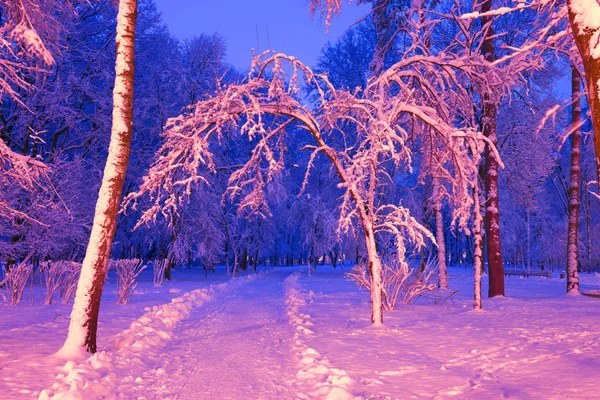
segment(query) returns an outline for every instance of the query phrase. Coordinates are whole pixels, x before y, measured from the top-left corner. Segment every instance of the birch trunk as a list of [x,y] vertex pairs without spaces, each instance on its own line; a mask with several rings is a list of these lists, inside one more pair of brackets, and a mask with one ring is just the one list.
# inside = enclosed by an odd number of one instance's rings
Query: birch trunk
[[576,127],[571,134],[571,155],[568,218],[567,257],[567,293],[579,293],[578,259],[579,260],[578,242],[580,183],[580,157],[581,131],[578,126],[580,122],[581,113],[580,102],[580,78],[577,70],[572,66],[572,129]]
[[444,235],[443,218],[439,186],[440,184],[437,178],[433,178],[433,193],[435,204],[434,209],[436,224],[436,240],[438,248],[437,253],[438,284],[441,289],[448,289],[448,278],[446,262],[445,240]]
[[[485,164],[486,176],[485,180],[487,201],[485,220],[487,252],[488,257],[489,297],[505,296],[504,283],[503,263],[501,249],[500,226],[499,221],[498,162],[489,147],[486,151],[486,160]],[[483,95],[483,133],[490,141],[492,145],[497,146],[496,123],[497,106],[487,93]],[[487,61],[495,61],[495,50],[493,40],[494,32],[491,24],[482,45],[482,52]],[[483,13],[490,12],[493,0],[485,0],[482,4],[481,9]],[[491,23],[491,17],[483,17],[481,22],[485,25]]]
[[366,216],[360,216],[365,218],[362,222],[365,238],[368,261],[368,268],[370,273],[371,283],[371,291],[370,295],[371,299],[371,319],[373,326],[383,326],[383,309],[382,294],[383,290],[382,281],[382,266],[381,261],[377,252],[373,226],[370,220],[366,220]]
[[59,353],[64,356],[76,356],[84,352],[95,353],[98,318],[101,297],[116,227],[117,219],[130,152],[130,146],[133,128],[134,58],[134,42],[137,11],[137,0],[121,0],[118,7],[116,45],[116,74],[113,98],[112,130],[107,160],[96,206],[91,234],[83,264],[72,311],[67,339]]
[[473,305],[474,309],[482,309],[481,283],[482,279],[483,253],[482,222],[483,222],[480,208],[479,193],[479,188],[477,183],[473,189],[474,209],[474,226],[473,230],[474,242],[474,301]]

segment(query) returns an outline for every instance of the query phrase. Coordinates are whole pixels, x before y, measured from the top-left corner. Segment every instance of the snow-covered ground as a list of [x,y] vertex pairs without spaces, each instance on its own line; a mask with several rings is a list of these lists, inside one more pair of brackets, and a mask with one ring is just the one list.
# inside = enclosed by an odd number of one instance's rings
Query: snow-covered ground
[[[309,277],[302,268],[280,268],[230,281],[221,269],[205,278],[202,270],[175,270],[174,281],[153,288],[150,273],[145,275],[130,305],[115,305],[114,284],[108,284],[102,306],[99,333],[99,353],[89,359],[68,363],[49,356],[61,346],[66,331],[70,305],[38,305],[0,306],[0,399],[62,398],[183,399],[289,399],[304,398],[351,399],[470,398],[561,399],[587,399],[600,396],[600,298],[564,295],[565,281],[557,279],[511,277],[506,279],[507,298],[485,299],[483,312],[471,311],[472,277],[466,269],[450,269],[450,285],[459,291],[452,302],[437,306],[426,300],[385,313],[385,329],[370,328],[368,294],[344,279],[341,270],[321,266]],[[600,275],[581,275],[583,290],[600,290]],[[42,293],[36,294],[35,305],[42,302]]]

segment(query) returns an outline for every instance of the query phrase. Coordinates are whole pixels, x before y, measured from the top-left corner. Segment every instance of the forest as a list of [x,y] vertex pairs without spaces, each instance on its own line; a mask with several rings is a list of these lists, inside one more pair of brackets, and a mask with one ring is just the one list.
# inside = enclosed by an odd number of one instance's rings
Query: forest
[[[593,131],[600,128],[600,6],[596,0],[443,0],[357,0],[371,11],[323,48],[314,66],[292,55],[273,51],[257,52],[244,71],[226,63],[227,42],[218,32],[181,39],[171,35],[154,0],[1,0],[0,7],[0,287],[3,314],[19,313],[27,303],[49,304],[74,301],[60,343],[53,350],[63,359],[80,361],[98,352],[98,328],[105,304],[103,289],[115,278],[117,302],[128,304],[147,275],[156,289],[193,271],[206,279],[222,272],[223,278],[260,279],[259,271],[289,270],[293,278],[284,279],[289,316],[305,305],[297,277],[323,279],[324,270],[350,283],[365,302],[360,310],[374,327],[381,327],[401,306],[425,299],[450,303],[460,285],[458,299],[477,311],[497,297],[510,296],[516,277],[557,284],[560,294],[579,294],[600,273],[599,138]],[[338,0],[310,0],[305,17],[321,19],[325,30],[341,11],[355,5]],[[327,391],[298,398],[357,398],[340,394],[349,387],[332,383]],[[453,284],[453,277],[465,273],[465,282]]]

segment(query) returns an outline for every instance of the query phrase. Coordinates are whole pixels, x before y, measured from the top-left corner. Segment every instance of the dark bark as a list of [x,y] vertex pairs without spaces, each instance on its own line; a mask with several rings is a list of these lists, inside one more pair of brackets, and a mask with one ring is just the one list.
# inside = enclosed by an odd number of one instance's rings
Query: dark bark
[[[592,123],[594,130],[594,144],[596,160],[600,159],[600,120],[600,90],[599,86],[600,78],[600,58],[593,57],[591,53],[591,44],[596,45],[596,41],[592,41],[592,37],[596,33],[598,29],[592,29],[581,26],[581,22],[577,22],[576,15],[572,9],[572,1],[568,0],[568,4],[569,14],[573,35],[582,60],[585,73],[588,103],[591,111]],[[596,169],[597,176],[600,180],[600,163],[596,162]]]
[[[487,198],[485,216],[486,239],[488,266],[489,286],[488,297],[504,296],[505,292],[499,217],[499,208],[498,177],[499,165],[492,151],[487,148],[485,158],[485,186]],[[496,123],[497,105],[489,93],[483,93],[483,133],[493,145],[497,146]],[[483,26],[490,24],[482,45],[482,51],[486,60],[492,62],[495,58],[495,49],[493,41],[494,30],[491,25],[491,17],[482,17]],[[483,13],[489,12],[492,7],[492,0],[485,0],[480,8]]]

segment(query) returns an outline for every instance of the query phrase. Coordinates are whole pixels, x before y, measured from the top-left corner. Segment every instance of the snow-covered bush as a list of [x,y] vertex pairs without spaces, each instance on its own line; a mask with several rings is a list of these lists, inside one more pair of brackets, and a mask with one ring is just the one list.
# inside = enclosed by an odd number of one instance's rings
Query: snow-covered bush
[[[408,304],[415,300],[421,294],[435,290],[435,283],[433,278],[432,280],[433,272],[428,268],[422,271],[417,268],[410,268],[406,263],[400,263],[395,260],[388,260],[382,263],[382,289],[383,306],[385,310],[390,310],[394,308],[397,301]],[[366,263],[361,263],[353,267],[350,271],[346,273],[346,276],[351,279],[359,286],[365,288],[370,291],[372,283],[370,272]]]
[[168,259],[157,259],[152,263],[153,265],[153,273],[154,277],[153,282],[154,282],[154,286],[162,286],[164,279],[165,275],[165,271],[168,265],[169,261]]
[[57,290],[59,290],[59,295],[63,300],[64,303],[68,303],[75,292],[79,275],[81,268],[81,264],[71,261],[49,261],[40,263],[40,272],[42,273],[47,290],[44,304],[50,305]]
[[21,302],[25,287],[32,274],[33,266],[24,262],[14,266],[8,270],[4,266],[3,269],[4,280],[0,282],[0,287],[4,287],[7,293],[6,297],[10,299],[11,305],[15,305]]
[[138,283],[134,281],[147,266],[142,266],[142,261],[138,259],[123,259],[121,260],[110,260],[110,268],[115,270],[117,275],[117,303],[121,304],[125,304],[129,303]]
[[46,296],[44,304],[51,305],[54,294],[57,291],[61,284],[62,273],[60,266],[60,262],[52,262],[48,261],[40,263],[40,272],[42,273],[46,287]]
[[78,282],[82,267],[81,263],[70,261],[63,261],[62,268],[62,275],[60,288],[59,293],[63,303],[69,303],[70,299],[74,297],[77,287]]

